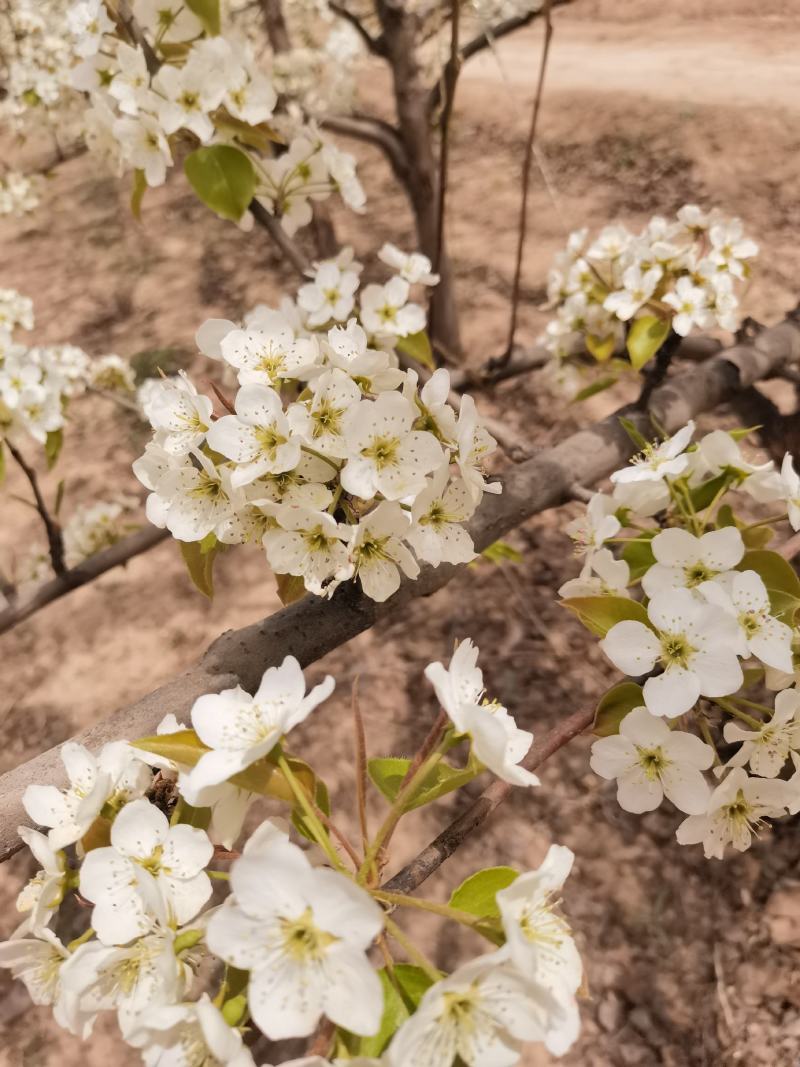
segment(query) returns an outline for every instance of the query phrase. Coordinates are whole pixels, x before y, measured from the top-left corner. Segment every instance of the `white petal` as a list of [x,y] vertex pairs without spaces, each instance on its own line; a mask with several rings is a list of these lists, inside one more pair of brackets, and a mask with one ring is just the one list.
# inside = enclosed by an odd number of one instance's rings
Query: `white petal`
[[684,713],[694,706],[700,694],[700,684],[696,674],[683,668],[671,667],[661,675],[647,680],[644,685],[643,689],[646,706],[651,713],[658,716],[676,717]]

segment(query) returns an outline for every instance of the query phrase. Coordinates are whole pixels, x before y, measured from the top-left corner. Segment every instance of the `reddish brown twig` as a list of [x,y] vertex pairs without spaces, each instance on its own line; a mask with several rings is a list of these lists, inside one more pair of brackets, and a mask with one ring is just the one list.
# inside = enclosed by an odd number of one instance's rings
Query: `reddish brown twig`
[[36,504],[36,509],[40,516],[46,533],[52,568],[57,577],[63,575],[67,569],[65,564],[63,539],[60,525],[51,515],[41,492],[35,471],[28,464],[18,449],[7,439],[5,443],[10,453],[23,472],[30,485]]

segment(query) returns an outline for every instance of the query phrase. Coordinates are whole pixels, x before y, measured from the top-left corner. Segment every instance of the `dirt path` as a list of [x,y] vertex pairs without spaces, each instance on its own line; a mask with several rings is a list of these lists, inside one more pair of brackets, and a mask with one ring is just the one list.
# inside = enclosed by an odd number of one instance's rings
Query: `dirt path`
[[[603,94],[630,93],[679,103],[721,106],[778,107],[800,112],[800,19],[703,21],[663,24],[659,22],[629,25],[607,21],[579,22],[560,17],[557,22],[546,83],[550,93],[577,90]],[[495,51],[488,50],[465,66],[464,81],[497,83],[498,76],[512,87],[516,97],[521,87],[534,85],[541,38],[539,29],[532,28],[501,41]]]

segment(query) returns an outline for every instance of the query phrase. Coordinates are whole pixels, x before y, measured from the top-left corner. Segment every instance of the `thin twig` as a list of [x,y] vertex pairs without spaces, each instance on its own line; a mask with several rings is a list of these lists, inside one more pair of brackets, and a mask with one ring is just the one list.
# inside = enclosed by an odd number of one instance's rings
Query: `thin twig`
[[268,212],[255,198],[249,205],[249,209],[255,220],[261,227],[265,229],[273,241],[302,278],[306,282],[311,263],[286,233],[278,218]]
[[395,176],[404,184],[408,181],[409,163],[400,133],[393,125],[380,119],[355,114],[343,116],[327,116],[320,120],[321,127],[366,143],[372,144],[380,149],[388,161]]
[[[393,892],[408,894],[417,888],[441,866],[511,793],[513,786],[497,779],[457,818],[399,872],[380,888]],[[535,770],[552,755],[585,730],[594,720],[594,710],[586,710],[575,713],[548,733],[541,744],[534,747],[521,765],[529,770]]]
[[366,28],[359,17],[352,12],[345,6],[333,0],[328,0],[328,7],[335,14],[350,24],[357,32],[370,53],[379,56],[386,56],[386,51],[385,43],[382,36],[374,37]]
[[366,806],[367,775],[366,743],[363,719],[360,710],[358,698],[358,675],[353,681],[351,706],[353,718],[355,747],[355,769],[357,802],[359,822],[361,832],[363,848],[366,852],[369,838],[369,831]]
[[522,168],[522,190],[515,267],[512,291],[509,331],[505,352],[495,361],[495,365],[502,366],[510,360],[513,352],[516,333],[524,249],[527,235],[529,190],[531,169],[534,158],[534,146],[543,93],[551,40],[553,35],[552,14],[552,0],[544,0],[542,11],[545,22],[544,38],[536,90]]
[[46,533],[52,569],[57,576],[63,575],[67,569],[64,558],[64,544],[60,525],[51,515],[41,492],[36,474],[16,447],[9,440],[5,441],[10,453],[23,472],[29,483],[36,503],[36,508],[41,518]]

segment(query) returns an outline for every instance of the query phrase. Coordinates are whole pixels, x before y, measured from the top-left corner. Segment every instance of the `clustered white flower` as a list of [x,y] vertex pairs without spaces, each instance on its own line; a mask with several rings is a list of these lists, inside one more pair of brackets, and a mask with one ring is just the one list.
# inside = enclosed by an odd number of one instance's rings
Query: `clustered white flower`
[[99,501],[77,508],[64,524],[62,532],[65,554],[65,561],[68,567],[73,567],[101,551],[112,546],[122,537],[130,527],[125,515],[133,501],[120,499],[112,501]]
[[[133,169],[148,186],[161,186],[182,144],[235,147],[241,164],[255,172],[254,198],[271,213],[277,215],[288,234],[311,221],[312,204],[338,192],[352,209],[360,212],[366,199],[355,172],[355,159],[323,138],[313,121],[306,121],[293,110],[275,115],[278,95],[271,79],[260,68],[248,41],[233,34],[210,34],[200,17],[179,0],[133,0],[132,11],[144,39],[121,39],[120,29],[108,16],[102,0],[77,0],[69,9],[76,63],[71,72],[71,86],[89,96],[84,125],[87,145],[119,175]],[[246,204],[240,204],[236,221],[247,229],[254,222]]]
[[[0,44],[4,61],[4,97],[0,106],[0,113],[17,129],[22,127],[24,119],[33,114],[51,115],[62,102],[66,73],[69,69],[72,55],[68,22],[69,2],[65,0],[17,0],[5,6],[3,19],[0,23]],[[4,183],[11,177],[11,197],[22,203],[32,194],[17,179],[24,176],[6,175]]]
[[10,215],[15,216],[23,216],[33,211],[40,201],[38,184],[27,175],[9,169],[0,178],[0,216]]
[[706,329],[715,326],[734,331],[738,326],[738,288],[750,273],[750,261],[758,252],[757,243],[745,236],[741,219],[725,217],[717,208],[707,212],[694,204],[682,207],[672,221],[660,216],[652,218],[640,233],[633,233],[620,223],[605,227],[593,241],[586,228],[571,234],[565,250],[558,254],[548,276],[548,301],[557,313],[547,326],[542,341],[553,354],[553,376],[576,358],[589,354],[602,365],[624,353],[626,340],[636,320],[649,315],[670,326],[676,335],[684,337],[695,327]]
[[[155,738],[107,744],[95,755],[74,741],[61,747],[67,786],[30,785],[22,800],[29,817],[43,829],[19,828],[41,868],[17,897],[21,924],[0,947],[0,965],[24,982],[35,1004],[52,1006],[57,1024],[86,1040],[99,1014],[115,1013],[123,1041],[141,1051],[144,1064],[211,1064],[254,1067],[245,1035],[255,1028],[272,1040],[310,1037],[325,1017],[336,1026],[328,1054],[336,1056],[341,1031],[352,1040],[382,1034],[378,1057],[347,1057],[354,1067],[452,1067],[457,1060],[473,1067],[517,1063],[526,1042],[542,1042],[555,1056],[567,1052],[579,1034],[576,994],[584,981],[582,962],[559,902],[574,859],[570,849],[553,844],[539,868],[511,876],[487,906],[486,933],[495,949],[443,976],[431,963],[415,970],[424,995],[415,1011],[397,1018],[393,1031],[385,1029],[385,997],[396,995],[367,957],[376,938],[395,937],[382,905],[382,895],[354,864],[325,866],[291,840],[289,825],[278,818],[262,821],[236,852],[246,812],[277,773],[301,790],[285,751],[286,735],[331,694],[335,684],[329,676],[308,693],[299,663],[289,656],[280,666],[268,669],[253,697],[239,688],[198,698],[191,711],[191,731],[169,716]],[[465,640],[456,651],[449,669],[434,663],[426,669],[452,722],[441,750],[469,734],[476,753],[495,771],[514,767],[532,740],[499,705],[477,705],[483,689],[475,647]],[[85,930],[66,944],[61,938],[75,914],[68,900],[75,891],[89,908]],[[499,749],[480,719],[497,722],[507,741]],[[212,900],[213,879],[222,879],[230,891],[222,902]],[[320,825],[308,836],[330,850],[331,842]],[[292,1064],[330,1064],[328,1059],[312,1057]],[[465,913],[454,909],[452,919],[463,922]],[[301,803],[294,816],[310,812]]]
[[[794,615],[800,604],[800,584],[781,555],[764,549],[773,532],[770,523],[786,521],[795,530],[800,529],[800,484],[788,453],[779,472],[771,461],[758,465],[745,458],[735,436],[717,429],[693,444],[692,422],[666,441],[644,447],[630,465],[611,475],[612,493],[594,493],[583,514],[566,527],[585,560],[581,577],[566,582],[560,593],[586,624],[604,635],[600,646],[610,661],[636,683],[610,692],[606,707],[624,699],[620,718],[609,722],[600,704],[597,727],[603,736],[593,744],[591,766],[602,777],[615,780],[620,806],[636,814],[655,809],[665,797],[687,817],[676,833],[681,844],[702,842],[706,855],[721,858],[727,844],[744,851],[766,817],[773,818],[800,809],[800,775],[790,773],[800,762],[800,694],[795,659],[800,643]],[[735,516],[738,493],[771,506],[769,519],[750,523]],[[758,685],[778,691],[773,706],[761,702],[748,691]]]
[[497,483],[486,485],[484,463],[496,444],[479,420],[472,399],[464,397],[458,415],[449,403],[449,372],[439,368],[420,389],[417,371],[400,369],[398,355],[406,338],[422,334],[426,319],[422,306],[409,300],[411,284],[435,284],[428,259],[392,248],[381,250],[402,272],[383,285],[371,284],[358,291],[361,267],[349,250],[316,266],[294,302],[284,298],[278,310],[259,305],[240,323],[209,319],[197,333],[198,348],[237,376],[239,387],[225,414],[216,415],[212,399],[198,392],[186,375],[150,387],[144,409],[155,433],[133,470],[149,491],[147,516],[182,542],[205,542],[203,548],[249,542],[263,546],[274,573],[301,578],[306,590],[330,596],[341,582],[357,577],[367,595],[381,602],[397,591],[402,574],[415,579],[420,563],[464,563],[475,557],[473,545],[463,523],[471,517],[486,491],[499,492]]

